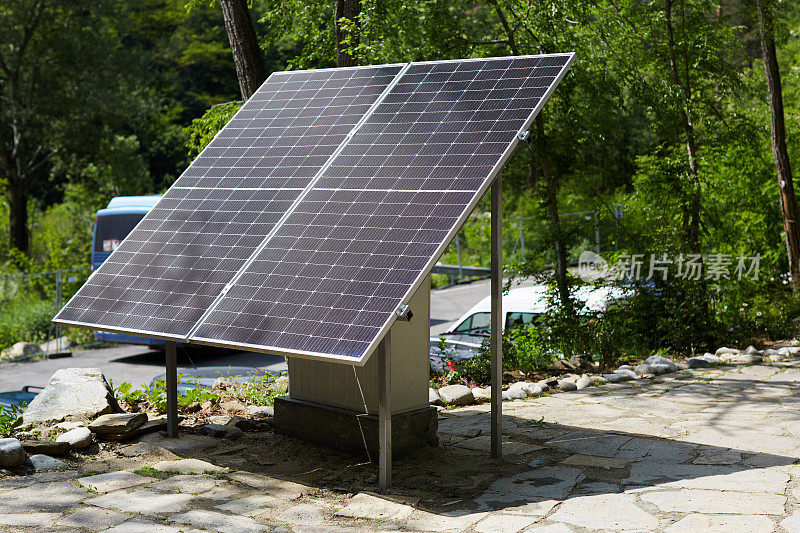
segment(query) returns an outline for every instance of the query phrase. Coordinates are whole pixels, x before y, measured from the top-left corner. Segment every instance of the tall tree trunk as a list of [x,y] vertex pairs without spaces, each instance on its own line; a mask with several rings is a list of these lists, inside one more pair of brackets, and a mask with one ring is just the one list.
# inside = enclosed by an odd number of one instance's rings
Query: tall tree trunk
[[9,219],[10,241],[11,245],[26,254],[29,252],[29,239],[27,223],[27,204],[28,196],[26,188],[16,177],[8,180],[7,191],[7,197],[9,205]]
[[225,27],[229,40],[234,61],[242,99],[246,101],[257,90],[267,77],[264,61],[248,8],[247,0],[220,0]]
[[700,240],[700,226],[701,192],[697,153],[697,148],[691,112],[691,90],[688,77],[683,82],[680,78],[675,49],[674,31],[672,21],[672,0],[665,0],[664,10],[667,34],[668,58],[668,67],[673,85],[680,95],[681,103],[679,107],[682,126],[686,140],[687,156],[689,167],[689,176],[692,185],[687,212],[685,216],[685,229],[687,244],[692,252],[698,254],[702,252]]
[[757,0],[760,36],[770,102],[772,141],[773,152],[777,173],[788,257],[794,293],[800,291],[800,230],[798,226],[798,212],[786,140],[781,78],[777,60],[770,0]]
[[[357,57],[355,53],[350,51],[355,49],[359,43],[359,37],[358,30],[360,26],[359,16],[361,12],[361,0],[336,0],[334,18],[336,43],[337,47],[337,66],[342,67],[357,66]],[[345,30],[342,25],[342,19],[346,19],[356,26],[356,31],[352,33]]]

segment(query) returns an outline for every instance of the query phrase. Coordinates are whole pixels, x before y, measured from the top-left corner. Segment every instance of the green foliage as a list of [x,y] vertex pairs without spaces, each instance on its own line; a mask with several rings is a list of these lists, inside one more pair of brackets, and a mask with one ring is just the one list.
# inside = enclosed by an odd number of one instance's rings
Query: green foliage
[[10,412],[0,408],[0,438],[4,438],[13,437],[13,436],[22,424],[22,420],[21,415],[25,407],[24,403],[19,406],[16,405],[12,406]]
[[140,468],[133,471],[137,475],[155,478],[160,479],[166,479],[175,475],[179,472],[170,470],[164,471],[157,470],[151,466],[145,466]]
[[[134,389],[130,383],[125,382],[115,389],[115,395],[118,400],[132,406],[145,402],[160,413],[166,413],[167,399],[166,382],[162,379],[156,378],[152,386],[143,385],[138,389]],[[178,410],[180,411],[195,403],[203,403],[210,400],[214,401],[218,399],[220,395],[201,387],[196,387],[186,392],[178,394]],[[191,379],[183,382],[179,374],[178,381],[182,383],[192,383]]]
[[0,303],[1,307],[0,312],[0,349],[9,347],[16,343],[21,341],[41,343],[46,341],[51,325],[50,321],[53,315],[53,303],[48,301],[25,299],[17,299]]
[[231,383],[229,390],[236,397],[244,402],[255,405],[262,406],[272,406],[276,397],[282,396],[288,393],[288,385],[276,385],[274,381],[274,376],[268,374],[260,373],[253,377],[250,381],[244,382],[235,382]]
[[187,144],[191,156],[196,157],[214,137],[219,130],[229,121],[242,106],[242,102],[229,102],[227,103],[214,105],[201,117],[193,120],[191,125],[187,129],[189,139]]

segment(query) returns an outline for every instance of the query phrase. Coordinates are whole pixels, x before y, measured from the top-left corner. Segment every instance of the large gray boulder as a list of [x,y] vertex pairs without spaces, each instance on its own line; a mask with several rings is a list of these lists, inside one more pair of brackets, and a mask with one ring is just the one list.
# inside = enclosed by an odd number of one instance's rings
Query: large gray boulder
[[70,417],[90,419],[102,414],[120,412],[120,408],[115,399],[112,390],[101,371],[96,368],[68,368],[56,371],[51,377],[45,389],[37,395],[23,414],[23,421],[24,425],[33,424],[47,424],[60,421]]
[[448,385],[437,390],[443,402],[447,404],[462,405],[467,405],[474,402],[474,397],[470,388],[464,385]]
[[41,353],[42,351],[39,345],[35,343],[25,342],[18,342],[2,352],[3,357],[8,359],[34,355]]
[[27,455],[20,441],[15,438],[2,438],[0,441],[0,468],[10,468],[19,466],[25,463]]

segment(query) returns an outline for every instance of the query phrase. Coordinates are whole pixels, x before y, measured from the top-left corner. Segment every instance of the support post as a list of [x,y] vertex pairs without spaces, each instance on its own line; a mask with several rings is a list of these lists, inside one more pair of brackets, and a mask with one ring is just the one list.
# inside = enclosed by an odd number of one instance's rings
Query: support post
[[172,341],[167,341],[165,346],[166,362],[166,384],[167,406],[167,434],[169,438],[177,438],[178,434],[178,414],[177,405],[178,401],[177,380],[177,363],[176,342]]
[[594,220],[595,240],[595,249],[596,247],[595,253],[600,255],[600,236],[599,223],[598,212],[594,210],[593,215]]
[[462,259],[460,245],[460,230],[456,235],[455,241],[457,254],[458,268],[458,273],[459,281],[463,281],[462,264]]
[[502,439],[501,425],[502,407],[502,337],[503,331],[502,296],[502,172],[495,180],[491,187],[491,457],[498,458],[502,455],[501,445]]
[[379,410],[378,414],[379,422],[378,434],[379,438],[379,488],[383,491],[387,490],[391,484],[392,468],[392,419],[391,396],[391,334],[388,330],[378,347]]

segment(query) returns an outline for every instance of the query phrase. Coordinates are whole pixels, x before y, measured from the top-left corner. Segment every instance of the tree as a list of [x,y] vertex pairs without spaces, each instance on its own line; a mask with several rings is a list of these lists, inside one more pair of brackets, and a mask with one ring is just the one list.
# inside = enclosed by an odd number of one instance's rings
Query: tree
[[757,0],[759,31],[769,95],[770,105],[773,156],[777,172],[777,180],[780,193],[781,209],[784,225],[785,237],[792,284],[794,292],[800,291],[800,227],[798,227],[798,209],[793,184],[793,179],[786,139],[782,86],[776,51],[771,0]]
[[354,66],[358,64],[358,59],[355,51],[358,47],[359,39],[361,4],[361,0],[335,0],[334,22],[335,28],[335,35],[337,46],[337,67],[343,67]]
[[247,0],[219,0],[236,68],[242,99],[246,101],[257,90],[267,77],[264,61],[249,11]]

